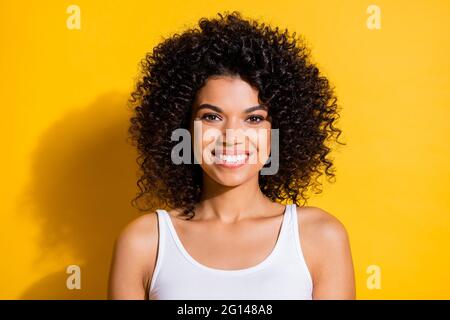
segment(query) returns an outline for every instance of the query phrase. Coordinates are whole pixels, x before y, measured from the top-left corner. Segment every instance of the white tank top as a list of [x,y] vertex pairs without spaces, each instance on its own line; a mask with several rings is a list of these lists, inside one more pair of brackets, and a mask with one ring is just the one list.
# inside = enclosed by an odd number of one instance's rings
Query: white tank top
[[238,300],[253,299],[265,300],[276,299],[312,299],[312,279],[302,252],[297,221],[296,204],[288,204],[285,210],[280,231],[275,246],[269,255],[261,262],[254,266],[242,269],[224,270],[209,267],[198,262],[185,249],[178,236],[168,212],[162,209],[157,209],[159,229],[159,240],[157,257],[149,291],[149,300],[178,300],[201,299],[209,300],[216,299],[229,300],[234,299]]

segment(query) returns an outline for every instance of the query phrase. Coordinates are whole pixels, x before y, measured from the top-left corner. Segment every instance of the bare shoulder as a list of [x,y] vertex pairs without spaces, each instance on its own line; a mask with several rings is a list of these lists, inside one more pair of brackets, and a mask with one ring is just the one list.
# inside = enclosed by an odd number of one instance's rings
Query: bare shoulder
[[348,236],[347,230],[342,222],[337,217],[321,208],[312,206],[305,206],[301,207],[297,207],[297,213],[299,226],[302,231],[310,234],[315,238],[312,240],[316,240],[321,243],[328,241],[334,242],[338,241],[346,241]]
[[149,236],[151,239],[151,234],[158,231],[158,219],[155,212],[144,214],[130,221],[121,231],[117,237],[116,241],[138,244],[143,241],[148,240]]
[[323,209],[312,206],[297,207],[298,225],[301,245],[304,256],[314,282],[317,283],[322,271],[344,261],[349,265],[352,261],[345,261],[350,259],[350,248],[348,232],[344,225],[337,217]]
[[140,253],[145,253],[155,240],[157,243],[158,233],[157,217],[156,213],[148,213],[140,216],[131,221],[123,228],[119,234],[116,239],[116,246],[122,246],[133,251],[137,251]]
[[[114,253],[111,273],[114,280],[120,279],[121,283],[126,283],[122,279],[126,277],[133,278],[128,280],[141,285],[143,289],[147,289],[149,279],[151,278],[156,259],[158,243],[158,220],[156,212],[141,215],[128,223],[121,231],[117,237],[114,244]],[[114,281],[114,283],[119,283],[119,281]]]

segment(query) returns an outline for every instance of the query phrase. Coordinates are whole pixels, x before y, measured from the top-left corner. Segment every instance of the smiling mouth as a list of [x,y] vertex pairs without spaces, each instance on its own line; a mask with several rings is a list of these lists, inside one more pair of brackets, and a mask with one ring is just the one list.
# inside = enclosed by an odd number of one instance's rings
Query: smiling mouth
[[232,167],[235,166],[239,166],[245,164],[248,160],[250,156],[252,153],[248,151],[246,151],[240,150],[242,151],[234,150],[217,150],[217,154],[214,149],[211,152],[214,157],[216,165],[217,164],[219,164]]

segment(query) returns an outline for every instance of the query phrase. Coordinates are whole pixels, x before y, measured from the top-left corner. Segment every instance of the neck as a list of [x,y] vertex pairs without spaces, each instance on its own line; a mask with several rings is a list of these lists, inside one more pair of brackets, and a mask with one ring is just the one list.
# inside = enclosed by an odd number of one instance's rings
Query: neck
[[196,212],[198,212],[198,218],[205,219],[217,219],[225,223],[232,223],[253,216],[260,215],[264,207],[273,202],[264,195],[260,189],[258,181],[258,175],[251,179],[237,186],[225,186],[218,183],[205,174],[203,180],[203,193],[199,203],[196,208]]

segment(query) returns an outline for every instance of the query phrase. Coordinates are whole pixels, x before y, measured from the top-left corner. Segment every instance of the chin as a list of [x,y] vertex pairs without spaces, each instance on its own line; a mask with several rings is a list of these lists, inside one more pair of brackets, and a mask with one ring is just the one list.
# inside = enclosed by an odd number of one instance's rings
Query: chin
[[205,172],[211,179],[224,186],[231,187],[238,186],[246,182],[259,174],[259,172],[255,167],[255,170],[243,170],[243,168],[235,169],[226,169],[208,168]]

